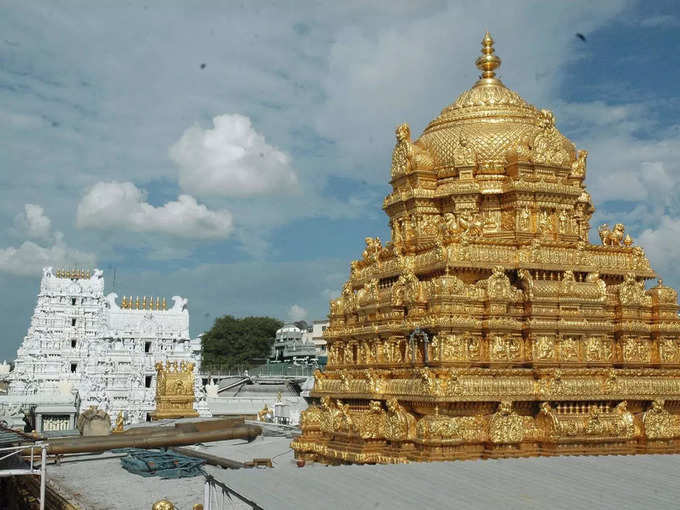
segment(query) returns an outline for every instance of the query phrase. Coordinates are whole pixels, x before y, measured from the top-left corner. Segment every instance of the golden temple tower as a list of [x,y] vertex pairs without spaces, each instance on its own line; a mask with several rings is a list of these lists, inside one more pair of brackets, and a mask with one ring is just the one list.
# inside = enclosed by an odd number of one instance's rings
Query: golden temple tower
[[379,238],[367,238],[362,258],[354,262],[340,298],[330,304],[330,325],[325,334],[329,353],[327,370],[316,373],[312,396],[321,400],[302,414],[302,435],[291,443],[297,458],[328,463],[378,463],[539,455],[680,452],[680,326],[676,291],[659,283],[646,291],[644,282],[655,277],[642,248],[634,245],[621,224],[599,227],[601,245],[592,245],[588,238],[593,207],[584,185],[587,151],[579,150],[557,130],[552,112],[533,108],[495,76],[500,63],[487,32],[476,65],[483,72],[478,82],[432,120],[418,140],[412,142],[408,123],[397,127],[391,172],[392,191],[382,205],[390,219],[392,239],[383,246]]

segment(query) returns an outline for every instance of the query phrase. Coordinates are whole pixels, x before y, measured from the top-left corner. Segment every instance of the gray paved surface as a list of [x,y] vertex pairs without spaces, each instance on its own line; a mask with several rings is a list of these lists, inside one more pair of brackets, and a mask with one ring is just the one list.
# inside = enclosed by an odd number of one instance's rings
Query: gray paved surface
[[119,456],[105,453],[96,455],[79,455],[66,458],[60,466],[48,465],[48,481],[52,485],[56,484],[57,490],[82,510],[102,510],[121,509],[150,510],[153,503],[165,497],[176,503],[179,510],[191,509],[194,503],[202,502],[203,477],[172,480],[162,480],[158,478],[146,478],[129,473],[120,466]]
[[[211,453],[239,460],[276,456],[273,469],[224,470],[212,467],[206,468],[215,477],[267,509],[305,509],[340,508],[352,510],[369,509],[453,508],[460,509],[496,508],[509,509],[576,509],[580,508],[655,509],[680,508],[680,455],[659,455],[514,459],[376,466],[347,466],[331,467],[308,465],[301,469],[296,467],[288,447],[290,440],[283,438],[260,438],[250,444],[239,441],[212,443],[200,448]],[[78,501],[85,509],[145,509],[162,497],[168,497],[184,510],[202,499],[202,479],[162,480],[129,474],[121,468],[119,459],[105,454],[71,459],[58,467],[49,466],[49,477],[58,482],[63,489],[81,494]]]

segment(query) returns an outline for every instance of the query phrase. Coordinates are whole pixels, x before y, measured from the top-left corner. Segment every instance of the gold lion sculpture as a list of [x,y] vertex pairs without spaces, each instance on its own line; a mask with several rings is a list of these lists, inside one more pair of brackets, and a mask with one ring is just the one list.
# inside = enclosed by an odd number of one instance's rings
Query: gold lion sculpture
[[608,246],[620,246],[624,238],[625,228],[622,223],[616,223],[613,229],[610,229],[608,224],[604,224],[599,227],[598,232],[603,245]]

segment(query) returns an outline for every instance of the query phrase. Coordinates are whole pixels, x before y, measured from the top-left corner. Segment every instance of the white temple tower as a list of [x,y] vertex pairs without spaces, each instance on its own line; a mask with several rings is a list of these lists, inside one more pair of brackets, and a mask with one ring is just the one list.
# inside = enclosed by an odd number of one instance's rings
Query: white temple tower
[[[103,271],[54,271],[50,268],[44,268],[38,299],[27,335],[18,351],[14,369],[10,376],[9,395],[25,395],[28,400],[37,393],[71,390],[80,402],[80,411],[93,406],[106,410],[113,421],[122,410],[126,423],[144,422],[155,407],[155,362],[186,360],[196,364],[195,374],[200,370],[200,346],[189,339],[189,317],[186,299],[174,295],[172,305],[168,306],[164,298],[124,297],[119,306],[116,293],[104,296]],[[204,402],[198,401],[195,408],[203,415],[210,415]],[[203,394],[197,377],[196,395]]]

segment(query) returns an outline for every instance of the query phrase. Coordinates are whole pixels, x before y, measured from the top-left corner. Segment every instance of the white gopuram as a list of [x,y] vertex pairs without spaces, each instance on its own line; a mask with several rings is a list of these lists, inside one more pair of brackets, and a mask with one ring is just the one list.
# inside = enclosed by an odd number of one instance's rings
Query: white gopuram
[[186,360],[195,363],[197,401],[194,406],[202,416],[209,416],[198,374],[200,369],[200,340],[192,341],[189,337],[189,316],[186,299],[174,295],[172,304],[168,306],[165,299],[123,297],[120,305],[114,292],[104,297],[103,271],[54,271],[50,268],[44,268],[37,303],[28,332],[18,351],[14,369],[10,374],[9,397],[30,404],[38,395],[62,392],[65,384],[70,385],[80,412],[92,406],[105,410],[114,422],[120,411],[126,424],[144,422],[155,408],[155,363]]

